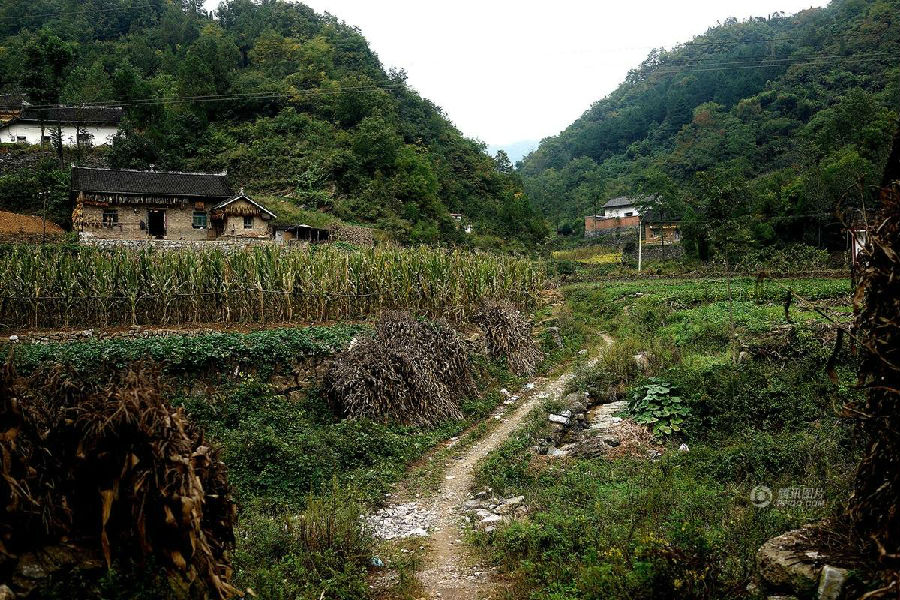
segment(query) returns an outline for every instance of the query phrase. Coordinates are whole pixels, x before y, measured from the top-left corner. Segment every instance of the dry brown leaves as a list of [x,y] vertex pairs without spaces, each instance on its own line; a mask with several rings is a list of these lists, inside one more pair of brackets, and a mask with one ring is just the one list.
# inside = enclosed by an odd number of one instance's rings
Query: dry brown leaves
[[0,524],[0,579],[15,573],[19,556],[72,539],[87,549],[100,548],[109,566],[114,563],[143,564],[149,559],[166,568],[170,576],[206,597],[227,598],[239,592],[229,584],[231,569],[226,555],[234,545],[233,528],[236,516],[225,469],[216,449],[206,443],[201,432],[189,423],[181,409],[174,410],[162,397],[158,371],[136,368],[112,378],[111,383],[77,382],[56,369],[27,378],[16,377],[7,364],[0,378],[0,500],[7,509]]
[[325,378],[329,398],[338,413],[346,417],[367,418],[382,422],[395,422],[410,425],[427,425],[461,417],[459,406],[462,399],[476,392],[468,350],[459,335],[443,321],[418,321],[407,313],[391,312],[383,314],[377,325],[374,336],[358,340],[354,346],[337,357]]
[[605,457],[609,459],[617,459],[625,457],[638,458],[646,458],[651,451],[664,452],[664,447],[655,444],[653,435],[647,427],[627,420],[623,420],[611,430],[612,434],[619,438],[620,444],[606,453]]
[[484,331],[486,348],[489,356],[498,359],[505,359],[513,372],[521,376],[532,375],[543,359],[543,354],[534,342],[531,323],[512,303],[505,301],[485,301],[472,319]]
[[866,452],[858,471],[854,493],[850,503],[850,514],[861,538],[871,542],[883,566],[894,571],[892,593],[896,598],[896,586],[900,576],[900,435],[900,303],[900,183],[895,182],[882,193],[882,208],[871,232],[864,258],[860,284],[856,299],[861,308],[857,321],[857,331],[862,340],[860,377],[867,390],[866,406],[851,407],[851,412],[858,417],[868,440]]

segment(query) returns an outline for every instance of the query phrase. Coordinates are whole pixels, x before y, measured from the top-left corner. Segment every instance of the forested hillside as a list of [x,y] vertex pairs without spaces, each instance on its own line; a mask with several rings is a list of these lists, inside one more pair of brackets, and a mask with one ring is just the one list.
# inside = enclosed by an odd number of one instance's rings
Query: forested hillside
[[689,250],[708,257],[725,238],[760,245],[793,242],[838,245],[840,232],[834,212],[865,203],[878,183],[896,123],[900,101],[900,5],[897,0],[835,0],[827,8],[807,10],[791,17],[777,15],[740,22],[731,20],[674,49],[653,51],[616,91],[596,103],[559,136],[545,140],[520,166],[530,200],[563,231],[579,232],[585,215],[596,213],[608,199],[621,194],[659,194],[673,214],[685,219]]
[[[235,184],[275,204],[272,209],[296,217],[310,217],[300,209],[319,210],[348,221],[375,224],[403,242],[466,242],[487,246],[526,246],[546,236],[544,222],[533,212],[508,162],[492,160],[478,143],[464,138],[436,106],[408,87],[403,72],[386,73],[361,32],[305,6],[280,0],[228,0],[220,6],[215,20],[198,8],[199,2],[164,0],[1,0],[0,5],[0,93],[26,92],[33,105],[99,103],[122,105],[128,110],[124,130],[107,154],[72,159],[105,162],[114,167],[217,171],[227,169]],[[66,170],[51,152],[4,165],[0,177],[0,208],[27,211],[41,205],[37,189],[52,189],[51,212],[59,218],[71,210],[65,203]],[[448,214],[460,213],[475,226],[473,236],[462,234]]]

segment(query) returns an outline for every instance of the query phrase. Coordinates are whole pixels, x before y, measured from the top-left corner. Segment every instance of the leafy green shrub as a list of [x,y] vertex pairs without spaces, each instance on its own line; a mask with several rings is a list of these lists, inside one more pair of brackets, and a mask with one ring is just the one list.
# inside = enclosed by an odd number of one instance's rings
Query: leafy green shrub
[[559,260],[554,262],[556,269],[557,274],[567,276],[574,275],[577,271],[577,262],[570,260]]
[[364,328],[357,325],[337,325],[328,327],[285,328],[246,333],[215,333],[193,336],[164,336],[144,338],[125,338],[62,343],[15,345],[15,366],[21,373],[29,373],[45,364],[60,364],[79,373],[90,373],[100,367],[122,369],[135,361],[150,360],[161,366],[166,373],[176,375],[187,373],[197,374],[211,368],[222,371],[238,367],[243,371],[252,371],[264,376],[272,373],[278,365],[290,365],[305,357],[326,356],[348,345]]
[[628,409],[631,417],[635,422],[648,425],[656,436],[667,435],[681,431],[684,421],[690,414],[690,409],[680,395],[676,395],[674,388],[665,380],[653,377],[649,379],[647,383],[634,389]]
[[762,247],[758,248],[750,248],[743,252],[736,268],[739,272],[753,272],[761,270],[767,270],[785,273],[792,273],[806,271],[824,270],[832,268],[829,251],[802,244],[794,244],[781,248]]
[[[642,375],[655,373],[666,366],[676,364],[680,359],[679,355],[671,345],[663,339],[649,338],[626,337],[614,341],[603,349],[595,362],[576,368],[575,377],[568,387],[573,391],[587,392],[593,398],[599,401],[614,401],[623,397],[628,386]],[[642,356],[643,366],[638,361],[638,355]]]
[[804,427],[818,419],[835,415],[840,406],[853,397],[854,391],[831,383],[823,369],[823,362],[814,357],[796,358],[789,366],[756,362],[744,363],[737,369],[730,361],[722,364],[710,364],[697,369],[678,367],[666,371],[664,376],[682,391],[691,412],[683,427],[687,436],[693,439],[712,439],[726,437],[745,430],[749,423],[756,431],[793,431]]

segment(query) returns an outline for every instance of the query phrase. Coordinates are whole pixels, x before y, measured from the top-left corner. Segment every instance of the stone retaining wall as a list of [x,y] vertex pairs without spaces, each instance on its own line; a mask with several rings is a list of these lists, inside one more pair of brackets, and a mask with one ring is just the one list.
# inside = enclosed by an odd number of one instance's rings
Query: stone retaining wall
[[[684,255],[684,247],[680,244],[669,244],[665,245],[643,245],[642,250],[642,262],[646,264],[663,261],[681,259]],[[630,245],[626,250],[627,258],[637,261],[638,252],[636,245],[633,249]]]
[[159,250],[204,249],[218,249],[226,251],[241,250],[248,247],[271,245],[275,244],[274,240],[268,239],[258,239],[254,238],[206,240],[202,241],[180,240],[123,240],[101,239],[86,237],[82,237],[80,241],[83,245],[107,249],[127,248],[136,249],[153,247]]
[[375,240],[373,230],[369,228],[349,225],[338,225],[331,229],[330,241],[334,242],[339,241],[350,243],[360,246],[371,247],[375,246]]

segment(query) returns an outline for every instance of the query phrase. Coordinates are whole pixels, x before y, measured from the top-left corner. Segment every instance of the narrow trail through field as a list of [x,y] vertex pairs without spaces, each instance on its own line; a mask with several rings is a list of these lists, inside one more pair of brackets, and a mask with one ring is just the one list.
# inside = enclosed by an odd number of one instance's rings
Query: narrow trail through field
[[[445,600],[481,600],[490,598],[493,585],[489,571],[475,563],[465,547],[460,526],[463,505],[469,497],[470,490],[474,482],[474,470],[478,462],[494,450],[500,447],[523,422],[530,412],[543,402],[563,396],[566,386],[575,376],[571,370],[554,379],[541,378],[536,379],[528,397],[510,413],[503,415],[499,424],[486,436],[472,445],[446,469],[442,485],[431,509],[434,519],[431,536],[431,548],[423,569],[417,576],[430,598]],[[612,340],[604,335],[604,343],[608,345]]]

